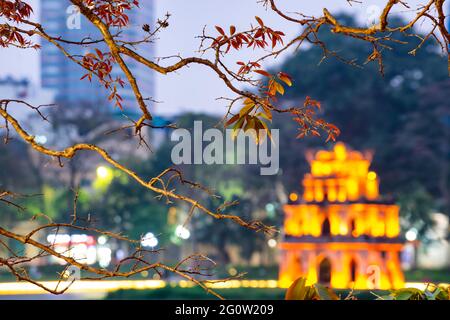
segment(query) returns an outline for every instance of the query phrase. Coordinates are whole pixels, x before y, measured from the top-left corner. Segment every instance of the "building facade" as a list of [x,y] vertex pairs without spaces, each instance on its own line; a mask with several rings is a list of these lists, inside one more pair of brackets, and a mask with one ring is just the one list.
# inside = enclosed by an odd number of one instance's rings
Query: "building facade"
[[[110,93],[93,78],[92,83],[87,79],[80,80],[87,71],[69,59],[56,47],[47,41],[43,41],[41,53],[41,81],[43,88],[56,91],[56,101],[68,103],[79,102],[89,103],[96,106],[108,104],[107,98]],[[96,27],[81,15],[76,6],[71,5],[69,1],[57,0],[41,0],[41,23],[50,35],[72,41],[79,41],[89,38],[94,40],[102,37]],[[131,41],[141,40],[145,35],[142,30],[142,24],[152,25],[154,21],[154,13],[153,0],[141,1],[140,7],[128,12],[130,24],[121,34],[122,40]],[[154,94],[154,81],[153,72],[139,65],[132,59],[124,58],[130,69],[137,79],[144,98],[152,98]],[[132,115],[138,113],[138,106],[130,86],[126,85],[124,89],[119,89],[119,93],[123,98],[124,112]],[[84,46],[63,44],[64,48],[73,55],[78,58],[93,50],[94,46]],[[149,58],[154,58],[154,45],[145,43],[139,46],[137,52],[142,53]],[[114,67],[113,76],[121,76],[125,81],[126,78],[118,67]],[[108,50],[104,44],[94,45],[104,52]]]
[[351,150],[341,143],[337,143],[332,151],[320,151],[307,155],[312,169],[303,179],[303,194],[301,198],[294,193],[290,194],[290,203],[284,206],[285,215],[284,228],[284,241],[280,243],[281,255],[279,279],[282,287],[287,287],[299,277],[306,277],[311,284],[319,282],[334,288],[377,289],[399,288],[403,286],[404,280],[401,268],[400,253],[403,246],[400,236],[399,215],[399,207],[391,202],[381,200],[379,194],[379,181],[375,172],[369,171],[372,155]]
[[[22,100],[35,106],[48,104],[54,100],[54,93],[50,90],[44,90],[37,86],[25,77],[20,79],[9,76],[7,76],[0,79],[0,95],[3,99],[18,100]],[[22,105],[10,109],[9,111],[17,120],[22,121],[26,120],[30,115],[35,113],[33,110]]]

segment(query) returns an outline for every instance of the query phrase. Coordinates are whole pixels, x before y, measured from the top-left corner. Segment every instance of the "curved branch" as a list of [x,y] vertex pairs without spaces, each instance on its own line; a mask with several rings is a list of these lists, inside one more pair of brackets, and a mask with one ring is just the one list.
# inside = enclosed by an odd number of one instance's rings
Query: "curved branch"
[[[8,123],[12,125],[21,138],[29,144],[35,150],[43,154],[53,157],[70,159],[74,157],[77,152],[84,150],[92,151],[97,153],[106,161],[119,170],[125,173],[141,185],[146,188],[156,193],[165,197],[182,201],[188,203],[216,219],[223,220],[231,220],[243,226],[252,230],[268,232],[272,232],[274,228],[265,225],[258,221],[247,222],[243,220],[238,216],[222,214],[218,212],[214,212],[204,206],[194,199],[172,192],[174,191],[156,187],[155,185],[158,180],[154,178],[149,181],[146,181],[133,171],[118,162],[111,157],[106,150],[92,144],[78,144],[68,147],[63,150],[53,150],[37,143],[34,137],[27,133],[21,126],[16,119],[11,116],[5,109],[0,107],[0,114]],[[8,100],[0,100],[0,105],[3,104],[8,103]]]

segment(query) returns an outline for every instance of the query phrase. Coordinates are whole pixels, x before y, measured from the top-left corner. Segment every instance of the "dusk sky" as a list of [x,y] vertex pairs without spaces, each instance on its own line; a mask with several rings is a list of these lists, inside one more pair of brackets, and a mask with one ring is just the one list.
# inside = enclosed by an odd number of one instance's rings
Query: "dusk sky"
[[[271,11],[267,11],[255,0],[229,0],[225,1],[197,0],[193,1],[179,0],[156,0],[156,17],[162,17],[167,12],[171,13],[170,27],[160,34],[160,38],[157,42],[157,57],[170,56],[179,54],[184,57],[197,55],[199,39],[194,38],[201,34],[204,25],[211,34],[217,34],[213,26],[218,25],[227,27],[232,23],[240,30],[248,27],[250,22],[254,22],[254,16],[258,15],[269,25],[286,33],[288,39],[296,35],[298,31],[297,26],[282,20]],[[223,102],[215,100],[219,97],[233,97],[221,81],[203,66],[193,66],[178,73],[167,76],[157,76],[156,100],[164,102],[157,106],[158,113],[165,114],[189,110],[202,111],[222,114],[226,110]],[[279,0],[280,7],[289,12],[301,12],[311,15],[320,15],[324,7],[335,13],[346,10],[355,13],[361,21],[365,22],[374,10],[374,5],[382,6],[387,1],[366,1],[362,4],[355,3],[352,7],[344,0],[302,1]],[[30,78],[34,83],[39,84],[39,52],[30,50],[4,49],[0,51],[1,76],[11,75]],[[250,50],[237,55],[230,55],[228,60],[234,65],[234,61],[240,60],[247,61],[255,57],[255,52]],[[39,12],[38,0],[28,1],[36,9],[34,19],[38,20]],[[418,1],[408,1],[413,10]],[[394,12],[405,10],[399,4]],[[162,64],[177,61],[174,59],[162,62]],[[277,60],[270,63],[281,63]]]

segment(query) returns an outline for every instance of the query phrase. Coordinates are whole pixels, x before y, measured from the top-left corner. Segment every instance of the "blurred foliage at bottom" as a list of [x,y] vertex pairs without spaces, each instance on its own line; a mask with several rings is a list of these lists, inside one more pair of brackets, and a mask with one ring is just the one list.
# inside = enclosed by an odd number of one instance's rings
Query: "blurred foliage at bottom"
[[[218,299],[209,294],[206,294],[204,290],[198,287],[189,288],[173,287],[165,287],[165,288],[153,290],[119,290],[108,295],[105,299],[112,300],[159,300],[170,299],[179,300],[183,299],[200,300],[214,300]],[[237,288],[233,289],[228,289],[214,290],[226,299],[237,300],[281,300],[285,299],[286,289],[272,288]],[[381,295],[390,294],[386,291],[371,291],[366,290],[362,291],[356,291],[352,294],[358,299],[363,300],[374,300],[378,297],[373,294]],[[345,297],[349,294],[349,290],[337,290],[336,292],[338,296]]]

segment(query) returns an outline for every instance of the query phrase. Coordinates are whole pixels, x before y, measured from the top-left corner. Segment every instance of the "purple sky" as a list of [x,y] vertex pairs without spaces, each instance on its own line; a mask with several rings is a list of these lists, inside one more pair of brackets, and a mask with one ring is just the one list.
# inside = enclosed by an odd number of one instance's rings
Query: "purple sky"
[[[161,17],[167,12],[171,13],[170,27],[161,34],[157,44],[157,56],[169,56],[179,54],[184,57],[196,55],[200,39],[195,39],[206,25],[211,34],[215,34],[214,25],[228,26],[233,23],[238,30],[249,27],[249,21],[254,22],[254,16],[258,15],[269,25],[286,33],[288,39],[294,36],[298,30],[297,26],[280,19],[272,11],[267,11],[255,0],[195,0],[191,1],[183,0],[155,0],[157,17]],[[203,111],[223,114],[225,107],[224,103],[215,99],[221,96],[234,97],[220,80],[204,67],[200,66],[193,66],[177,73],[165,76],[157,75],[157,82],[156,99],[165,103],[157,105],[158,113],[163,114],[169,114],[185,110]],[[350,10],[363,22],[367,20],[374,5],[382,7],[386,1],[379,0],[363,1],[363,4],[354,4],[351,8],[345,0],[328,0],[306,1],[279,0],[279,6],[289,12],[302,12],[309,15],[320,15],[324,6],[333,13]],[[0,77],[7,75],[31,78],[34,83],[39,84],[39,53],[31,50],[4,49],[0,51]],[[255,57],[255,52],[249,50],[238,55],[229,55],[229,62],[238,60],[247,61]],[[29,0],[30,4],[34,5],[36,17],[39,13],[38,0]],[[422,1],[408,1],[412,8]],[[394,13],[403,10],[402,6],[398,6]],[[269,63],[281,63],[280,59]]]

